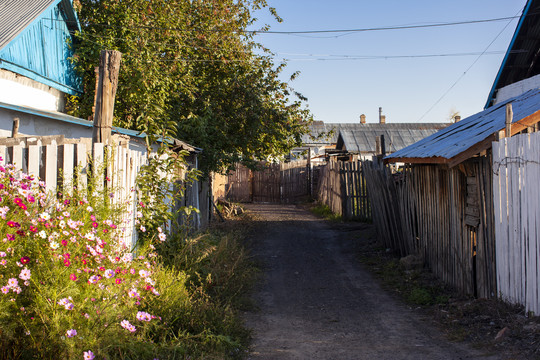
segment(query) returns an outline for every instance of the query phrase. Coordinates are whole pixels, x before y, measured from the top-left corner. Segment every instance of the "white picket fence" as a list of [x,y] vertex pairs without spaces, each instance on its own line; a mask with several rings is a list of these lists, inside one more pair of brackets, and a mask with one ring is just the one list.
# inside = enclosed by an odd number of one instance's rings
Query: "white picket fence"
[[539,316],[540,312],[540,187],[540,133],[530,133],[503,139],[493,143],[493,181],[495,216],[496,253],[497,285],[500,296],[505,300],[510,302],[524,305],[527,311],[531,311]]
[[[39,178],[45,182],[47,191],[55,192],[60,188],[68,194],[73,190],[74,181],[78,182],[78,190],[87,188],[89,165],[89,159],[93,159],[93,169],[102,169],[106,152],[111,154],[111,161],[107,162],[107,169],[106,173],[109,180],[105,183],[110,192],[113,203],[127,203],[128,211],[123,214],[123,218],[119,227],[121,236],[119,240],[130,246],[134,246],[137,240],[137,231],[134,230],[137,200],[137,195],[134,190],[136,178],[140,168],[147,162],[146,152],[130,150],[127,146],[120,146],[108,147],[110,151],[106,151],[103,144],[98,143],[91,145],[86,142],[79,142],[71,143],[62,141],[59,145],[56,140],[36,137],[30,140],[23,139],[14,145],[0,145],[1,164],[12,163],[19,170]],[[100,185],[106,182],[100,180]],[[75,176],[76,171],[80,172]]]

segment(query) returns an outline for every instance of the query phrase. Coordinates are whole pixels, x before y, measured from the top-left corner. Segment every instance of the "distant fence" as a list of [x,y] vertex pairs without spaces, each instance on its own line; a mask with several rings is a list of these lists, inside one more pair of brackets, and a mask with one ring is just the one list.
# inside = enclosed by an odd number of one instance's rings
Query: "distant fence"
[[346,219],[371,220],[371,208],[369,198],[367,192],[368,191],[363,169],[360,161],[349,162],[331,161],[320,169],[318,180],[317,198],[319,202],[328,206],[334,213],[342,216]]
[[237,202],[280,203],[292,203],[303,200],[309,196],[310,171],[307,161],[295,161],[288,163],[260,163],[260,170],[251,170],[243,165],[237,164],[236,169],[228,173],[228,180],[225,186],[225,192],[227,199]]
[[497,263],[497,283],[499,292],[505,300],[525,305],[527,311],[533,311],[536,315],[540,314],[540,199],[538,186],[540,177],[540,133],[518,135],[493,143],[493,179],[495,214],[496,255]]
[[[60,191],[71,195],[74,185],[86,192],[90,168],[90,161],[94,170],[106,166],[106,173],[99,176],[107,176],[109,180],[101,179],[98,183],[111,189],[113,203],[121,203],[128,204],[127,212],[123,215],[121,228],[121,240],[128,244],[134,245],[137,240],[137,232],[134,228],[137,202],[136,179],[141,167],[147,163],[146,151],[130,150],[126,144],[106,147],[99,143],[92,144],[90,139],[66,139],[62,136],[45,136],[41,137],[13,138],[0,139],[0,155],[3,159],[2,164],[14,164],[17,169],[36,177],[45,182],[47,191]],[[189,185],[184,197],[178,205],[193,206],[205,210],[194,219],[194,225],[199,228],[207,224],[209,218],[208,183],[201,185],[198,181]],[[110,159],[106,162],[107,147],[109,149]]]

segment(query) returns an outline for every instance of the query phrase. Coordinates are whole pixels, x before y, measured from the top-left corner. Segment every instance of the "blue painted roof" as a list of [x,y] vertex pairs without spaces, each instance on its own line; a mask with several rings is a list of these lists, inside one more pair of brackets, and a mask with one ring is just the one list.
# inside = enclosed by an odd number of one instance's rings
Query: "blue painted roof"
[[73,50],[70,44],[72,40],[72,33],[80,28],[71,0],[34,0],[30,1],[12,0],[1,0],[0,5],[0,68],[9,70],[72,95],[82,92],[80,81],[69,58],[73,56]]
[[416,143],[385,157],[385,160],[392,162],[402,159],[408,159],[427,160],[431,158],[435,158],[450,159],[464,152],[480,142],[485,140],[495,133],[505,128],[506,108],[506,103],[512,103],[513,113],[513,124],[535,113],[540,110],[540,89],[534,89],[514,98],[505,101],[451,125],[448,127]]

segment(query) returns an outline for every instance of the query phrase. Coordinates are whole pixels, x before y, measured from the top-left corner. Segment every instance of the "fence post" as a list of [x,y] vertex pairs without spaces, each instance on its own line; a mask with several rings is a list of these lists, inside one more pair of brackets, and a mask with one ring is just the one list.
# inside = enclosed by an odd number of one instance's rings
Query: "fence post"
[[111,132],[115,98],[118,82],[119,71],[121,56],[120,52],[112,50],[103,50],[100,57],[99,80],[96,97],[93,135],[92,139],[93,143],[103,143],[110,146],[111,140]]

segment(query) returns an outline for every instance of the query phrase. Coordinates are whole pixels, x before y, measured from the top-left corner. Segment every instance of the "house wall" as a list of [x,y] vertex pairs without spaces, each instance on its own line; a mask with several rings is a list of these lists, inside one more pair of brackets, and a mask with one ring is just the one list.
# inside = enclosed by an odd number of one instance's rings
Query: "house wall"
[[[74,117],[72,122],[59,120],[42,115],[8,109],[0,107],[0,138],[11,136],[14,118],[19,118],[19,136],[23,137],[27,136],[64,135],[65,138],[75,139],[84,138],[92,138],[93,130],[93,122],[75,118]],[[129,136],[129,149],[135,151],[146,152],[146,146],[144,140],[137,137]]]
[[53,87],[62,91],[73,95],[81,92],[81,83],[74,69],[74,65],[69,59],[74,53],[71,44],[72,39],[69,28],[59,7],[55,5],[40,14],[38,19],[27,27],[7,45],[0,50],[0,68],[9,70]]
[[497,91],[496,99],[494,104],[496,104],[520,95],[532,89],[540,88],[540,74],[532,77],[512,84],[502,88]]
[[65,98],[64,93],[51,87],[7,70],[0,69],[0,102],[22,106],[26,106],[38,109],[53,111],[63,111],[65,106]]

